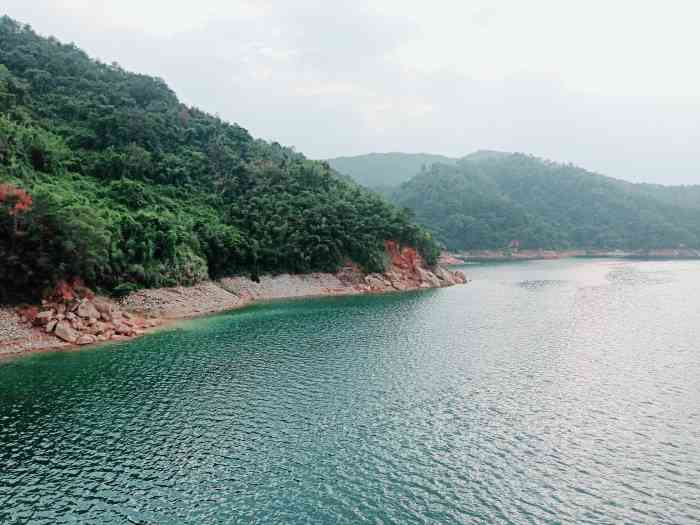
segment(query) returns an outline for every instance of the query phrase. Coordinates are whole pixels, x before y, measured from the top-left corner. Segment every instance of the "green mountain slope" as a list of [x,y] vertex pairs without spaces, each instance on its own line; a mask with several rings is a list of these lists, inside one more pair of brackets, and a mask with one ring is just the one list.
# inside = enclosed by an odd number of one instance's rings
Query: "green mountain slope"
[[392,193],[395,204],[413,209],[417,221],[433,231],[437,238],[452,249],[474,249],[503,248],[512,240],[519,240],[521,248],[580,248],[643,249],[685,247],[700,247],[700,201],[697,187],[674,188],[630,183],[592,173],[571,165],[563,165],[520,154],[505,154],[492,156],[469,156],[459,161],[456,166],[434,165],[428,172],[419,174]]
[[428,168],[435,163],[450,165],[455,165],[458,160],[439,155],[395,153],[372,153],[366,155],[334,158],[327,161],[333,169],[344,175],[348,176],[363,186],[371,188],[383,188],[395,186],[407,181],[423,169]]
[[134,286],[157,286],[193,283],[206,278],[239,273],[333,270],[349,257],[370,271],[381,269],[384,261],[383,240],[392,239],[418,247],[430,262],[435,259],[436,247],[427,234],[411,223],[407,215],[377,196],[337,177],[326,163],[311,161],[290,149],[252,138],[245,129],[184,105],[162,80],[94,61],[74,45],[39,36],[27,27],[6,17],[0,18],[0,262],[0,296],[23,294],[64,278],[80,276],[92,285],[123,292]]

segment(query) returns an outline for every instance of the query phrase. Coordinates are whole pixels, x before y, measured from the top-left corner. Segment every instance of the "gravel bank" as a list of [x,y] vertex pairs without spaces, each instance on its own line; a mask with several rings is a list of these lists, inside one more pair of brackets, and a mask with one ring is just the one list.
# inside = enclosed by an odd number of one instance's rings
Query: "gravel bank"
[[214,282],[208,282],[189,287],[181,287],[140,290],[131,294],[119,302],[125,309],[166,319],[180,319],[237,308],[246,305],[245,300],[227,291]]
[[0,307],[0,356],[20,353],[28,351],[38,351],[56,348],[68,347],[69,345],[60,341],[55,338],[35,329],[21,321],[14,307]]

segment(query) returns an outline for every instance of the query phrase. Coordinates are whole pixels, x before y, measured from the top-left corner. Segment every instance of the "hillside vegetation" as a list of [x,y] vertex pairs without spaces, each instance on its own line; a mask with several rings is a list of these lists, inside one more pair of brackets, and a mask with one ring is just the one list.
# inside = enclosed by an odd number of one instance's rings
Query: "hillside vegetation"
[[454,166],[436,164],[391,192],[391,197],[396,204],[413,210],[417,221],[428,228],[448,247],[455,250],[504,248],[513,240],[519,241],[521,248],[563,249],[568,248],[624,249],[631,250],[686,247],[700,248],[700,187],[668,187],[644,184],[634,184],[595,174],[574,166],[555,163],[522,154],[478,155],[467,156]]
[[329,165],[335,170],[342,174],[350,177],[360,184],[368,188],[379,189],[396,186],[407,181],[422,170],[429,168],[432,164],[439,163],[449,165],[455,165],[457,160],[445,156],[425,154],[387,153],[371,153],[371,154],[349,157],[340,157],[328,160]]
[[326,163],[311,161],[291,149],[252,138],[245,129],[180,103],[171,89],[158,78],[127,72],[117,65],[95,62],[76,46],[37,35],[32,29],[6,17],[0,19],[0,262],[0,301],[34,292],[61,279],[80,276],[91,285],[123,294],[132,288],[187,284],[222,275],[265,272],[333,270],[349,258],[368,270],[381,270],[384,263],[384,240],[392,239],[418,248],[431,264],[438,250],[428,234],[411,223],[408,215],[375,195],[336,176]]

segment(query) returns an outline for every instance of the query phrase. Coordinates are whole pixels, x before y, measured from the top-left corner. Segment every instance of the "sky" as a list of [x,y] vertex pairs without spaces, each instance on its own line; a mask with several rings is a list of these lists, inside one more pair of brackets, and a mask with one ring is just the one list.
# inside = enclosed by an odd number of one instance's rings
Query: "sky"
[[591,170],[630,181],[669,184],[700,184],[700,69],[698,65],[700,2],[679,0],[588,0],[581,2],[554,0],[437,0],[432,2],[405,0],[294,0],[2,0],[0,12],[32,26],[38,33],[75,43],[95,58],[165,79],[183,101],[243,126],[257,137],[291,146],[315,159],[386,151],[427,152],[458,157],[479,149],[516,151],[576,164]]

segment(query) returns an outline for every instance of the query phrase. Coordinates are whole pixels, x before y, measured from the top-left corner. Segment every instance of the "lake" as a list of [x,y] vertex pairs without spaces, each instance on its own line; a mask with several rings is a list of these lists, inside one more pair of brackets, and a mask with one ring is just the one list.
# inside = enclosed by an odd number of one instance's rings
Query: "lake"
[[700,522],[700,261],[566,260],[464,266],[469,285],[411,293],[277,302],[186,322],[139,340],[71,352],[32,355],[0,364],[0,523],[630,523],[679,524]]

